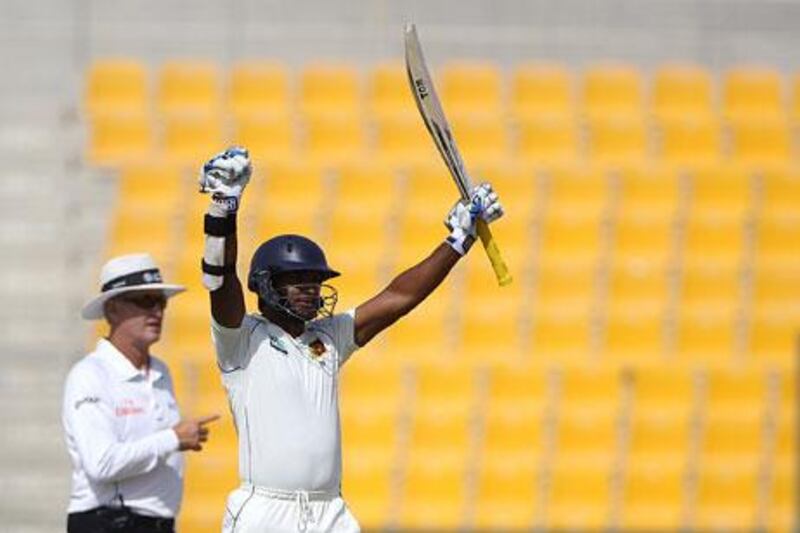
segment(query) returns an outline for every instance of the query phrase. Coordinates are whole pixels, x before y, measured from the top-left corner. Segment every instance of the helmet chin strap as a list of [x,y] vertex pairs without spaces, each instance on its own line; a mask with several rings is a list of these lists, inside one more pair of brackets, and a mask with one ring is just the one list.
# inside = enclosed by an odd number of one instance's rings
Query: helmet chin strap
[[317,304],[318,309],[314,316],[310,318],[306,318],[293,311],[291,307],[288,303],[288,299],[279,292],[274,286],[272,282],[272,276],[270,272],[266,271],[259,275],[257,284],[260,300],[268,307],[288,319],[299,321],[304,324],[308,323],[319,316],[326,317],[332,316],[336,304],[338,299],[338,294],[335,288],[326,284],[320,284],[321,288],[325,287],[330,289],[332,294],[328,296],[319,295]]

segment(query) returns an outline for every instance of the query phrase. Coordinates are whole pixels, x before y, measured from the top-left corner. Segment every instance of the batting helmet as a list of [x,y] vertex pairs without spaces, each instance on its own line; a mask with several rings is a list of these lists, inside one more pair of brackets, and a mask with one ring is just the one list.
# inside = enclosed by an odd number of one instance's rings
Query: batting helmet
[[[292,317],[304,320],[290,309],[284,296],[275,289],[272,281],[275,274],[286,272],[314,272],[322,275],[322,281],[341,275],[329,267],[323,251],[315,242],[303,236],[289,234],[274,237],[261,244],[253,255],[248,276],[248,289],[258,294],[266,305],[282,313],[288,314]],[[333,311],[337,297],[335,289],[326,285],[322,286],[328,289],[329,294],[320,297],[320,315],[329,316]]]

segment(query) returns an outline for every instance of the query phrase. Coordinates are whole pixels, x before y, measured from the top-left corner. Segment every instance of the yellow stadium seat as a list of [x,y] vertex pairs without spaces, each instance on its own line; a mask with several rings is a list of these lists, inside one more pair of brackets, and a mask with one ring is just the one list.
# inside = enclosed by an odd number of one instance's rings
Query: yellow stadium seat
[[405,210],[404,214],[413,218],[435,221],[440,226],[443,215],[447,213],[459,196],[457,189],[446,167],[435,160],[434,162],[413,167],[409,170],[407,178],[407,191],[404,204]]
[[192,167],[196,167],[206,160],[210,154],[214,154],[224,148],[226,141],[220,122],[215,116],[207,115],[174,115],[167,119],[164,125],[163,144],[163,154],[168,161]]
[[602,250],[600,240],[602,227],[599,213],[587,213],[579,211],[571,213],[555,213],[547,216],[543,222],[541,238],[537,251],[538,257],[543,261],[576,261],[584,264],[595,260],[599,257]]
[[710,116],[714,112],[712,92],[712,81],[710,73],[704,68],[698,65],[688,64],[666,64],[658,68],[654,76],[652,98],[652,109],[655,115],[660,118],[671,118],[691,116],[698,117]]
[[167,116],[187,114],[196,115],[218,115],[221,109],[222,97],[220,86],[221,76],[217,66],[213,62],[188,60],[167,61],[161,66],[158,82],[158,107],[161,113]]
[[[760,459],[763,448],[763,435],[762,428],[763,424],[761,413],[752,413],[753,407],[747,406],[747,412],[737,413],[728,405],[718,403],[706,405],[706,416],[700,445],[701,463],[709,466],[737,464],[741,465],[750,464],[757,464]],[[738,403],[743,406],[743,401]]]
[[727,365],[722,367],[710,367],[707,379],[707,402],[712,416],[717,413],[737,415],[743,417],[748,414],[759,416],[766,412],[768,395],[767,386],[767,377],[760,365],[744,366],[731,366]]
[[501,74],[497,66],[489,62],[465,61],[454,61],[444,65],[441,71],[441,87],[443,104],[447,113],[457,114],[483,114],[497,116],[501,115],[501,95],[502,85]]
[[551,308],[581,308],[588,309],[592,303],[596,289],[597,277],[597,266],[595,262],[565,261],[540,261],[536,275],[536,280],[534,286],[534,302],[537,310]]
[[178,202],[182,200],[187,191],[190,180],[186,178],[178,167],[174,167],[162,164],[142,164],[127,166],[122,170],[120,177],[119,197],[120,205],[123,209],[155,213],[159,213],[167,217],[173,215]]
[[[431,362],[418,365],[416,375],[416,397],[414,425],[430,433],[427,437],[421,433],[412,435],[412,442],[417,442],[417,437],[436,439],[447,432],[456,433],[466,441],[468,437],[468,413],[471,413],[476,401],[476,371],[470,366],[461,364],[457,360],[444,362]],[[448,429],[442,426],[452,422],[453,427]],[[443,415],[452,420],[442,421]],[[426,445],[432,443],[419,441]]]
[[[487,364],[519,358],[523,347],[520,328],[521,302],[514,298],[505,298],[499,303],[491,302],[484,298],[485,305],[481,306],[479,298],[474,298],[475,303],[471,304],[468,298],[462,309],[458,349],[458,357],[477,364]],[[496,283],[488,280],[487,283]]]
[[136,210],[125,210],[117,213],[113,223],[108,240],[109,248],[108,253],[109,257],[123,254],[147,252],[151,254],[159,265],[171,265],[170,254],[172,250],[174,236],[172,231],[174,226],[172,216],[152,216],[148,213]]
[[449,286],[441,287],[412,312],[402,318],[387,331],[387,343],[390,349],[396,356],[405,360],[413,360],[418,359],[443,361],[453,357],[451,350],[453,343],[452,335],[449,328],[451,314]]
[[300,85],[299,102],[301,112],[306,115],[341,115],[354,119],[358,117],[360,94],[359,75],[356,68],[349,64],[321,63],[311,63],[302,68],[299,81]]
[[588,461],[603,460],[614,456],[617,446],[617,414],[614,409],[606,410],[574,406],[568,402],[563,402],[559,411],[555,442],[555,452],[560,462],[574,461],[579,464]]
[[369,73],[368,90],[369,109],[372,116],[381,119],[395,117],[413,118],[421,125],[421,120],[417,115],[416,106],[408,84],[408,77],[404,65],[397,61],[381,62],[374,66]]
[[786,309],[757,309],[752,319],[749,334],[749,351],[756,360],[774,362],[787,367],[794,364],[800,336],[800,323],[797,319],[795,314],[787,314]]
[[761,265],[757,268],[754,281],[753,300],[757,310],[793,311],[798,308],[800,293],[800,273],[793,267],[780,265],[776,266]]
[[84,105],[90,116],[95,117],[106,114],[117,114],[145,115],[149,112],[147,68],[140,61],[126,58],[107,58],[94,61],[90,66],[86,75],[86,83],[84,91]]
[[746,227],[741,217],[717,213],[705,215],[690,216],[686,222],[683,248],[684,264],[690,268],[700,263],[730,265],[738,265],[743,257]]
[[549,181],[549,195],[547,201],[547,209],[548,215],[559,214],[571,215],[577,212],[586,215],[591,214],[599,216],[604,213],[608,203],[610,186],[608,176],[600,167],[586,166],[567,166],[554,168],[548,173]]
[[722,91],[722,106],[723,112],[728,118],[751,117],[757,116],[762,117],[770,116],[775,117],[785,114],[784,108],[782,82],[780,73],[771,67],[757,66],[740,66],[730,70],[724,75]]
[[511,84],[511,104],[513,113],[519,118],[526,118],[539,117],[543,115],[559,115],[563,117],[571,117],[574,113],[574,98],[571,75],[564,66],[555,64],[523,63],[515,67]]
[[473,114],[453,115],[451,126],[465,165],[469,168],[485,165],[496,164],[508,159],[510,152],[510,145],[507,126],[505,122],[500,116],[492,114],[477,115]]
[[[351,401],[346,409],[341,412],[343,442],[345,449],[352,447],[357,449],[364,448],[382,449],[389,453],[394,450],[398,440],[398,420],[399,406],[398,402],[385,404],[379,403],[373,406],[361,406],[353,409]],[[358,399],[369,399],[362,396]]]
[[330,165],[349,163],[357,160],[364,155],[366,147],[365,131],[358,119],[344,115],[310,115],[305,122],[304,155],[311,160]]
[[621,391],[620,373],[618,369],[608,365],[584,365],[582,366],[566,367],[562,370],[560,403],[561,409],[583,409],[590,411],[595,409],[599,412],[608,412],[618,407]]
[[665,353],[664,322],[664,314],[658,307],[660,303],[653,301],[652,305],[631,303],[627,304],[618,301],[613,303],[614,307],[607,313],[602,348],[603,355],[609,361],[627,364],[642,364],[658,360]]
[[373,217],[376,223],[380,223],[388,216],[392,214],[397,202],[398,190],[398,177],[394,170],[391,166],[369,161],[361,161],[355,164],[342,166],[338,170],[338,180],[336,194],[337,209],[343,209],[368,214]]
[[548,498],[544,519],[545,526],[550,530],[596,531],[604,529],[609,524],[611,472],[609,459],[595,463],[582,465],[556,462],[551,469]]
[[536,517],[537,500],[539,496],[537,479],[538,471],[537,464],[502,458],[493,455],[486,457],[486,462],[481,465],[478,474],[474,515],[474,527],[483,530],[527,530],[531,528]]
[[608,287],[608,300],[610,308],[635,315],[637,311],[644,309],[662,310],[666,303],[670,288],[670,273],[667,267],[663,262],[656,260],[633,259],[627,260],[621,258],[614,261],[610,267]]
[[686,266],[681,277],[680,294],[680,302],[683,309],[698,311],[705,310],[731,310],[736,308],[742,296],[742,275],[737,265],[725,264],[705,264],[700,262]]
[[251,158],[257,164],[268,164],[287,161],[297,157],[297,137],[294,124],[286,115],[275,115],[245,114],[237,119],[234,126],[234,142],[239,145],[247,147]]
[[675,221],[673,216],[656,212],[649,214],[643,211],[631,211],[617,218],[615,222],[613,252],[615,260],[627,262],[637,260],[665,264],[675,253]]
[[[306,161],[295,161],[282,164],[273,164],[267,170],[265,195],[274,203],[270,208],[261,212],[261,217],[291,219],[310,212],[316,220],[320,217],[323,196],[327,194],[327,176],[319,165]],[[294,231],[290,233],[299,233]]]
[[732,360],[737,353],[736,334],[736,319],[735,308],[712,310],[708,308],[684,308],[679,310],[676,339],[676,354],[679,358],[694,362],[704,361],[711,362],[723,362]]
[[154,140],[154,127],[148,115],[111,114],[95,116],[92,120],[90,127],[90,139],[87,148],[87,158],[91,164],[105,166],[116,166],[141,160],[152,154],[155,145]]
[[751,177],[747,169],[739,166],[718,166],[714,167],[705,167],[697,170],[693,173],[691,181],[691,214],[700,216],[709,215],[744,216],[753,206]]
[[437,162],[441,157],[425,129],[424,125],[419,117],[409,114],[401,114],[377,117],[374,126],[374,155],[378,160],[398,166],[413,165],[429,162]]
[[404,530],[415,529],[454,530],[464,523],[466,499],[466,466],[462,458],[455,460],[447,460],[440,456],[433,456],[423,452],[412,455],[405,470],[405,480],[399,507],[397,526]]
[[634,413],[630,420],[629,437],[627,444],[628,456],[631,464],[647,462],[667,464],[673,464],[682,460],[690,446],[690,422],[688,408],[689,402],[685,401],[683,408],[670,410],[665,409],[658,403],[654,404],[656,410],[648,411],[647,403],[635,404]]
[[790,214],[786,213],[765,211],[758,219],[756,226],[756,262],[759,267],[796,268],[800,261],[800,224],[796,212]]
[[487,417],[492,416],[494,408],[505,422],[504,413],[508,413],[512,423],[516,421],[514,415],[515,410],[513,406],[520,406],[520,411],[526,413],[531,412],[538,413],[547,401],[549,373],[540,365],[536,364],[521,365],[512,361],[492,367],[489,373],[487,407],[488,405]]
[[[514,214],[506,217],[529,221],[537,206],[540,194],[536,172],[531,166],[511,160],[507,160],[496,164],[476,166],[472,174],[475,181],[489,181],[502,200],[504,212]],[[509,238],[507,232],[503,232],[505,243]],[[529,230],[526,237],[530,237]]]
[[617,209],[618,215],[624,217],[629,215],[634,216],[642,215],[649,216],[660,215],[666,217],[674,215],[678,209],[682,199],[682,193],[679,174],[665,166],[643,165],[641,166],[629,166],[621,169],[617,174],[619,193],[619,205]]
[[646,124],[639,116],[613,116],[591,119],[588,125],[588,156],[593,162],[608,165],[625,165],[641,163],[649,157],[650,151]]
[[730,124],[731,154],[732,159],[740,164],[760,166],[790,162],[793,156],[792,135],[788,121],[783,117],[777,118],[756,118],[735,120]]
[[760,209],[762,213],[769,213],[770,217],[782,218],[791,216],[796,213],[797,206],[800,205],[800,171],[795,167],[775,167],[771,166],[764,169],[762,176],[762,196]]
[[354,446],[346,441],[343,452],[343,481],[342,492],[354,514],[362,527],[370,529],[380,529],[387,526],[391,519],[391,499],[394,494],[393,465],[394,455],[393,451],[382,448]]
[[758,474],[755,468],[734,464],[728,464],[715,467],[706,466],[700,469],[697,485],[697,500],[694,512],[694,526],[703,531],[740,530],[755,530],[757,525]]
[[536,465],[545,446],[543,429],[544,423],[544,409],[541,403],[538,407],[533,404],[520,403],[519,407],[509,404],[501,404],[495,400],[485,412],[482,446],[482,456],[485,461],[498,460],[514,460],[522,464]]
[[682,465],[666,464],[648,458],[629,463],[623,483],[620,526],[624,531],[679,531],[683,522],[684,509],[683,496],[686,488],[684,467]]
[[534,115],[520,118],[517,125],[516,157],[527,164],[538,165],[550,165],[574,162],[579,156],[580,151],[579,132],[574,119],[570,117],[545,115]]
[[662,413],[673,416],[687,416],[695,401],[695,390],[697,381],[691,367],[682,365],[653,364],[637,368],[634,374],[634,403],[637,415],[646,417],[650,414],[655,415]]
[[797,492],[797,477],[795,468],[777,468],[773,470],[769,491],[766,518],[766,525],[770,531],[795,531],[797,526],[796,506]]
[[583,88],[583,110],[589,117],[634,116],[641,116],[643,112],[643,99],[641,74],[635,66],[622,64],[616,65],[598,65],[587,68],[584,73]]
[[246,61],[237,63],[232,66],[230,77],[230,109],[239,120],[246,117],[265,116],[287,116],[290,111],[290,102],[289,75],[285,65],[272,61]]
[[532,346],[529,350],[532,356],[543,361],[553,360],[581,362],[586,360],[592,345],[591,316],[587,307],[571,307],[537,308],[533,314],[532,335]]
[[708,166],[719,162],[722,157],[722,138],[720,126],[716,119],[710,117],[691,115],[681,115],[676,117],[660,119],[658,123],[659,141],[656,152],[661,160],[668,164],[681,168],[688,168]]
[[372,412],[395,413],[399,412],[399,407],[404,398],[405,382],[405,372],[399,361],[388,358],[378,361],[360,355],[347,362],[342,371],[341,378],[341,413],[358,413],[364,411]]

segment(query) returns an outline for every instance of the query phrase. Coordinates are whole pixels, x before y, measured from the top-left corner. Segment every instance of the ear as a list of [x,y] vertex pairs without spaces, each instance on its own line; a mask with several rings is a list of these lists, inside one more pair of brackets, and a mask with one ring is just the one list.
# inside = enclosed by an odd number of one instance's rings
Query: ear
[[118,316],[118,303],[112,298],[104,303],[103,309],[106,320],[109,324],[113,326],[117,322]]

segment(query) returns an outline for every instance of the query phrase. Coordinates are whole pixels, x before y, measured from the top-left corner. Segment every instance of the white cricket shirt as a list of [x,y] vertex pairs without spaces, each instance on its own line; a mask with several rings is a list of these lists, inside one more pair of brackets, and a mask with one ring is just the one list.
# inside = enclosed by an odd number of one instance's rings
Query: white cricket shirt
[[339,369],[357,348],[354,338],[354,310],[310,322],[301,336],[294,338],[277,325],[256,314],[246,315],[240,328],[224,328],[212,320],[212,332],[223,382],[227,392],[238,434],[239,470],[241,481],[253,485],[288,491],[339,491],[341,480],[341,435],[337,398]]
[[68,513],[90,510],[102,505],[118,503],[118,495],[122,495],[125,504],[138,514],[162,517],[176,517],[182,499],[184,462],[182,454],[178,450],[179,441],[172,428],[180,419],[171,378],[165,364],[152,356],[148,373],[140,372],[109,340],[101,339],[93,352],[76,363],[67,376],[62,414],[66,443],[73,467],[71,492]]

